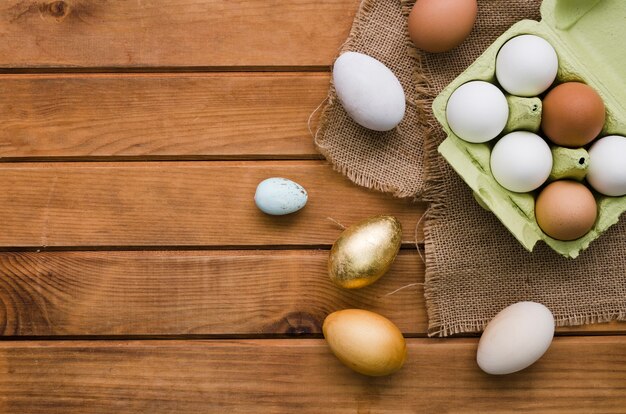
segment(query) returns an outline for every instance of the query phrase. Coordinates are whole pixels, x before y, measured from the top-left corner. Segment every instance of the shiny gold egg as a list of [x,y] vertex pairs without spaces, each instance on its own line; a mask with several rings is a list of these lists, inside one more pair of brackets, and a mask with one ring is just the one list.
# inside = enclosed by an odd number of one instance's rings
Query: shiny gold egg
[[388,375],[400,369],[404,363],[407,355],[406,341],[398,327],[386,318],[373,312],[357,309],[347,309],[334,312],[327,316],[323,324],[323,330],[324,336],[331,350],[341,362],[358,373],[371,376],[381,376]]
[[332,281],[343,288],[352,289],[362,288],[373,283],[386,273],[395,259],[401,246],[402,236],[402,230],[400,222],[393,216],[376,216],[363,221],[346,229],[332,246],[328,263],[329,274]]

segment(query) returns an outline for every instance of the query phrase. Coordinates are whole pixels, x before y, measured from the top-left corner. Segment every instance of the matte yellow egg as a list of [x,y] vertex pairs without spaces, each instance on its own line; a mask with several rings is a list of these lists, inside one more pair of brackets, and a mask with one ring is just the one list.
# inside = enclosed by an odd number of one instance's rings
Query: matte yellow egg
[[407,355],[406,342],[401,332],[396,325],[386,318],[373,312],[357,309],[348,309],[335,312],[327,316],[323,325],[324,336],[330,348],[336,357],[344,364],[355,371],[364,375],[373,376],[384,376],[395,372],[403,366]]
[[373,283],[386,273],[395,259],[401,246],[402,234],[401,223],[393,216],[376,216],[354,225],[345,230],[333,245],[330,254],[328,265],[329,274],[332,281],[343,288],[352,289],[361,288]]

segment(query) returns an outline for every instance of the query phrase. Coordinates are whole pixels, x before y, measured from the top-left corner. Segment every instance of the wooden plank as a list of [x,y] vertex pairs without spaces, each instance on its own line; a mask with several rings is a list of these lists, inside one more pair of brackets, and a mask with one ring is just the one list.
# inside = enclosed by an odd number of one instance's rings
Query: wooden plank
[[[0,253],[0,336],[22,336],[207,335],[232,336],[253,335],[295,335],[320,334],[323,321],[327,314],[339,309],[360,308],[380,313],[394,321],[407,336],[426,336],[427,318],[423,293],[424,266],[416,250],[402,250],[388,273],[373,286],[353,291],[339,289],[332,284],[327,276],[327,251],[165,251],[4,253]],[[626,323],[614,323],[559,328],[559,334],[613,334],[626,331]]]
[[266,74],[211,73],[207,74],[143,74],[3,75],[0,84],[0,113],[4,127],[0,130],[0,157],[102,157],[119,156],[203,159],[212,158],[321,158],[314,147],[307,125],[308,117],[325,98],[329,84],[329,75],[322,73],[278,73]]
[[421,284],[387,295],[400,287],[423,281],[423,268],[417,251],[402,251],[388,274],[371,287],[350,291],[336,288],[327,276],[328,251],[202,252],[66,252],[40,253],[0,253],[0,334],[44,336],[61,335],[217,335],[284,334],[291,335],[321,333],[321,325],[327,314],[342,308],[364,308],[386,315],[409,335],[424,334],[426,330],[426,317]]
[[329,64],[346,38],[359,0],[321,0],[313,2],[306,0],[179,0],[174,3],[164,0],[73,0],[43,1],[5,0],[0,7],[0,67],[146,67],[268,66],[313,66]]
[[[404,241],[414,243],[414,229],[425,206],[357,187],[338,174],[323,161],[269,162],[176,162],[0,164],[0,224],[0,247],[79,246],[83,247],[130,246],[265,246],[270,245],[293,246],[315,246],[332,244],[341,232],[327,217],[348,225],[377,214],[392,214],[397,216],[405,229]],[[261,180],[274,176],[287,177],[303,185],[309,193],[309,204],[297,214],[279,217],[266,215],[256,208],[253,199],[256,187]]]
[[408,339],[408,360],[403,369],[391,377],[371,378],[354,373],[339,363],[331,354],[322,340],[183,341],[37,342],[0,342],[0,408],[6,413],[74,413],[89,414],[119,412],[148,413],[264,412],[281,413],[427,412],[570,413],[623,413],[626,405],[626,337],[587,337],[583,338],[558,338],[541,361],[525,371],[508,376],[487,376],[475,364],[476,339],[445,340]]

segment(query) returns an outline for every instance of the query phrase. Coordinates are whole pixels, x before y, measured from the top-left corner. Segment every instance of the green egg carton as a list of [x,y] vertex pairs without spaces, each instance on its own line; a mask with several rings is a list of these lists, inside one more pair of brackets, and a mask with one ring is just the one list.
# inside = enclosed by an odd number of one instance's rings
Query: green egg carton
[[[495,62],[498,51],[507,40],[519,35],[532,34],[542,37],[552,44],[558,55],[559,67],[556,83],[571,81],[580,81],[592,86],[603,98],[607,110],[605,126],[600,136],[613,135],[626,136],[626,26],[626,0],[544,0],[541,7],[542,22],[527,20],[518,22],[497,39],[479,58],[440,93],[433,103],[434,114],[447,134],[445,141],[439,146],[438,151],[474,192],[476,200],[484,207],[494,213],[523,246],[530,252],[540,239],[563,256],[575,258],[606,230],[618,221],[620,216],[626,209],[626,197],[609,197],[595,193],[598,204],[598,217],[592,230],[581,238],[573,241],[559,241],[544,234],[537,224],[534,211],[536,193],[516,193],[506,190],[497,183],[490,171],[490,152],[497,138],[488,143],[476,144],[463,141],[453,133],[446,120],[446,105],[451,94],[464,83],[475,80],[481,80],[497,84],[495,73]],[[516,130],[539,131],[540,124],[541,102],[539,98],[524,98],[508,96],[510,111],[509,120],[503,134]],[[558,159],[577,156],[575,152],[555,153],[553,148],[555,167],[559,163]]]

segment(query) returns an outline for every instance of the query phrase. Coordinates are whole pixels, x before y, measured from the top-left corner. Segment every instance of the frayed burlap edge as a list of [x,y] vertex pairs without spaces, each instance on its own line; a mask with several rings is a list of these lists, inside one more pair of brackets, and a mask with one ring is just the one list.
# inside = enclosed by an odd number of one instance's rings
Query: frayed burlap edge
[[[384,184],[336,160],[318,140],[320,134],[324,135],[326,128],[325,119],[337,97],[331,76],[331,83],[324,108],[321,113],[318,123],[318,127],[313,136],[316,148],[331,164],[334,170],[340,173],[356,184],[374,190],[391,194],[395,197],[402,198],[412,197],[416,202],[421,195]],[[420,96],[425,98],[414,100],[407,99],[407,104],[417,108],[421,124],[428,121],[427,111],[431,101],[429,97],[426,78],[418,68],[422,68],[421,59],[417,50],[410,40],[407,28],[405,26],[405,37],[408,55],[413,61],[416,68],[413,74],[415,88]],[[372,11],[373,5],[377,0],[363,0],[360,5],[355,16],[351,30],[347,39],[336,54],[335,59],[344,52],[351,50],[353,40],[359,36],[362,25],[368,21]],[[407,18],[415,0],[399,0],[402,6],[403,12]]]
[[[429,252],[435,248],[431,234],[433,224],[442,219],[446,206],[444,200],[445,188],[442,169],[436,161],[439,156],[437,149],[439,144],[437,137],[441,127],[434,121],[425,125],[424,132],[428,138],[423,145],[426,159],[424,164],[425,172],[425,183],[423,199],[429,203],[429,208],[424,214],[425,278],[424,293],[428,317],[428,327],[427,332],[428,336],[436,336],[443,337],[457,334],[481,332],[492,319],[488,318],[451,324],[444,324],[439,311],[441,307],[435,300],[441,282],[439,277],[440,273],[435,260],[429,260]],[[571,316],[565,315],[554,315],[556,326],[576,326],[597,323],[607,323],[613,321],[626,321],[626,312],[599,312]]]
[[[564,316],[554,315],[555,323],[556,327],[573,326],[578,326],[591,324],[606,323],[615,321],[622,322],[626,322],[626,312],[618,312],[616,313],[604,313],[569,316]],[[491,319],[482,319],[474,321],[454,324],[446,326],[439,325],[432,327],[429,321],[428,336],[436,336],[443,337],[457,334],[476,333],[483,331]]]

